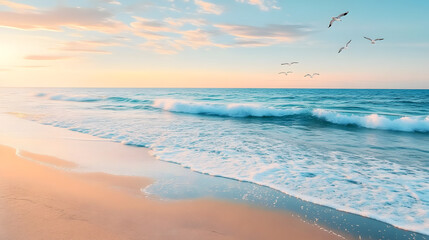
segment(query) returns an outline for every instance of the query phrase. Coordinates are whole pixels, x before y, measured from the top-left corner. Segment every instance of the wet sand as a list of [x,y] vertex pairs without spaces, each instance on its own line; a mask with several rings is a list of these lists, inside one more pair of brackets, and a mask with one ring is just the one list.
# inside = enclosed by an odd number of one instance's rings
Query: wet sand
[[56,158],[25,152],[19,154],[34,161],[30,161],[16,155],[16,150],[10,147],[0,146],[0,239],[158,239],[343,239],[315,225],[305,223],[285,212],[260,209],[241,204],[207,199],[201,199],[186,201],[164,201],[148,198],[139,190],[152,183],[151,179],[139,177],[119,176],[102,173],[78,173],[56,169],[45,165],[53,165],[73,169],[75,164]]

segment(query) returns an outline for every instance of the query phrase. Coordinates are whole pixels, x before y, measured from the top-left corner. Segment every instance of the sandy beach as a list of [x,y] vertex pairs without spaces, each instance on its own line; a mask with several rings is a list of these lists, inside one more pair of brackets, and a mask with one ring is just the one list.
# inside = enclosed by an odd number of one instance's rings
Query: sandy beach
[[[274,212],[250,207],[245,205],[206,199],[183,201],[165,202],[148,198],[140,192],[140,188],[151,183],[150,179],[138,177],[117,176],[101,173],[74,173],[70,171],[64,171],[30,161],[16,155],[16,150],[10,147],[0,146],[1,165],[0,170],[0,182],[2,227],[0,234],[0,239],[340,239],[340,237],[321,229],[317,226],[308,224],[284,212]],[[74,164],[57,158],[24,152],[19,154],[26,158],[61,167],[73,168]]]

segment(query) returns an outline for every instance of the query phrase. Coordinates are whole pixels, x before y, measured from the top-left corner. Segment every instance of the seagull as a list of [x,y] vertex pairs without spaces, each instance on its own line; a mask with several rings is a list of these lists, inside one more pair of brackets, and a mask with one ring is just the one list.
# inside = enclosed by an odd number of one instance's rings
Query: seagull
[[372,42],[371,43],[371,44],[375,44],[377,40],[378,41],[384,40],[384,38],[382,38],[374,39],[374,40],[370,38],[366,37],[363,37],[366,39]]
[[341,14],[336,17],[332,17],[332,18],[328,27],[329,28],[332,26],[333,22],[338,21],[342,21],[341,18],[341,17],[345,16],[350,12],[348,11],[346,12]]
[[349,48],[348,47],[352,40],[349,40],[345,46],[340,48],[338,53],[340,53],[344,50]]
[[315,76],[321,75],[318,73],[314,73],[312,74],[307,74],[303,77],[308,77],[313,78]]
[[280,72],[277,74],[285,74],[286,77],[289,73],[294,73],[290,71],[286,72]]
[[289,66],[294,64],[298,64],[300,62],[292,62],[288,63],[281,63],[281,65],[288,65]]

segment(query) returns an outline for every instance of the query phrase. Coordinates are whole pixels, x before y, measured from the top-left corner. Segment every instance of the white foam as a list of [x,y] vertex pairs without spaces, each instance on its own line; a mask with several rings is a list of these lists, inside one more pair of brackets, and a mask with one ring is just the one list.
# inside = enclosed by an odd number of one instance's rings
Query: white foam
[[[153,107],[173,112],[231,117],[279,117],[280,119],[267,119],[263,121],[231,121],[227,123],[220,118],[189,117],[182,114],[164,114],[149,107],[138,111],[121,112],[97,111],[96,108],[86,111],[86,103],[80,104],[81,108],[58,101],[36,101],[23,104],[24,109],[16,109],[15,104],[2,104],[7,106],[6,110],[41,114],[32,119],[42,123],[74,130],[109,139],[129,145],[148,146],[159,159],[177,163],[199,172],[252,182],[270,187],[309,201],[380,220],[408,230],[429,234],[429,195],[428,168],[425,162],[428,158],[427,135],[419,134],[399,134],[392,132],[387,134],[377,131],[359,131],[358,127],[387,130],[429,132],[428,128],[429,117],[425,116],[386,116],[378,114],[349,113],[323,109],[281,109],[280,104],[292,105],[292,102],[269,102],[265,104],[228,104],[217,102],[186,101],[174,99],[160,99],[150,103]],[[281,118],[303,120],[295,124],[306,128],[292,128],[286,124],[269,124],[271,120],[278,123]],[[113,96],[100,91],[95,95],[68,95],[62,97],[88,97],[106,96],[106,102]],[[315,120],[334,124],[328,128],[312,128]],[[352,125],[350,133],[343,131],[336,131],[335,124]],[[126,97],[152,99],[163,94],[155,91],[152,96],[126,95]],[[328,108],[333,105],[321,102],[319,106]],[[48,95],[40,99],[49,99],[52,95]],[[243,102],[248,98],[234,99]],[[420,107],[418,112],[425,114]]]
[[71,95],[61,94],[57,94],[49,97],[50,100],[67,101],[84,102],[88,102],[99,101],[103,99],[104,98],[97,97],[93,97],[85,95]]
[[420,132],[429,132],[429,116],[423,117],[403,117],[394,119],[390,119],[384,116],[381,116],[377,114],[373,114],[361,116],[350,114],[349,115],[327,110],[321,109],[314,109],[311,114],[314,116],[332,123],[346,125],[352,124],[367,128],[375,129],[400,131],[411,132],[417,131]]
[[299,114],[305,111],[304,109],[295,108],[287,109],[277,109],[269,107],[265,107],[257,104],[240,104],[236,103],[228,104],[220,104],[197,102],[185,101],[173,99],[158,99],[154,101],[153,106],[168,111],[185,113],[198,114],[215,115],[219,116],[240,117],[276,117],[292,115]]
[[374,129],[410,132],[429,132],[429,116],[424,117],[420,116],[406,116],[394,119],[389,118],[378,114],[360,115],[341,113],[335,111],[322,109],[305,109],[301,108],[279,109],[264,106],[256,104],[242,104],[238,103],[222,104],[186,101],[173,99],[158,99],[154,101],[153,107],[159,108],[167,111],[194,114],[200,114],[233,117],[281,117],[301,114],[310,115],[324,121],[336,124],[345,125],[355,125],[366,128]]

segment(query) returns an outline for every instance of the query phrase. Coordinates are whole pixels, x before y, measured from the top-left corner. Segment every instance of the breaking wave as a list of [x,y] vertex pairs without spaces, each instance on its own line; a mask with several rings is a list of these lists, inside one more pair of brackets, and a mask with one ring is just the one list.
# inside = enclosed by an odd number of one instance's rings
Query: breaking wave
[[232,117],[277,117],[300,114],[306,111],[305,109],[294,108],[288,109],[277,109],[269,107],[265,107],[254,104],[214,104],[206,103],[190,102],[178,100],[170,99],[159,99],[154,101],[153,107],[162,109],[167,111],[184,113],[199,114],[212,115]]
[[46,98],[50,100],[62,101],[83,102],[93,102],[106,101],[117,102],[138,103],[146,103],[150,102],[149,100],[129,98],[125,97],[118,97],[114,96],[110,97],[99,96],[79,95],[56,94],[55,94],[38,93],[34,96],[42,98]]
[[372,129],[388,130],[410,132],[429,132],[429,116],[406,116],[394,119],[378,114],[362,115],[342,113],[330,110],[320,109],[307,109],[301,108],[279,109],[271,107],[267,107],[255,104],[240,104],[236,103],[226,104],[221,104],[198,102],[185,101],[173,99],[159,99],[154,101],[153,107],[165,110],[166,111],[193,114],[198,114],[231,117],[281,117],[295,115],[308,115],[320,120],[341,125],[355,125],[361,127]]

